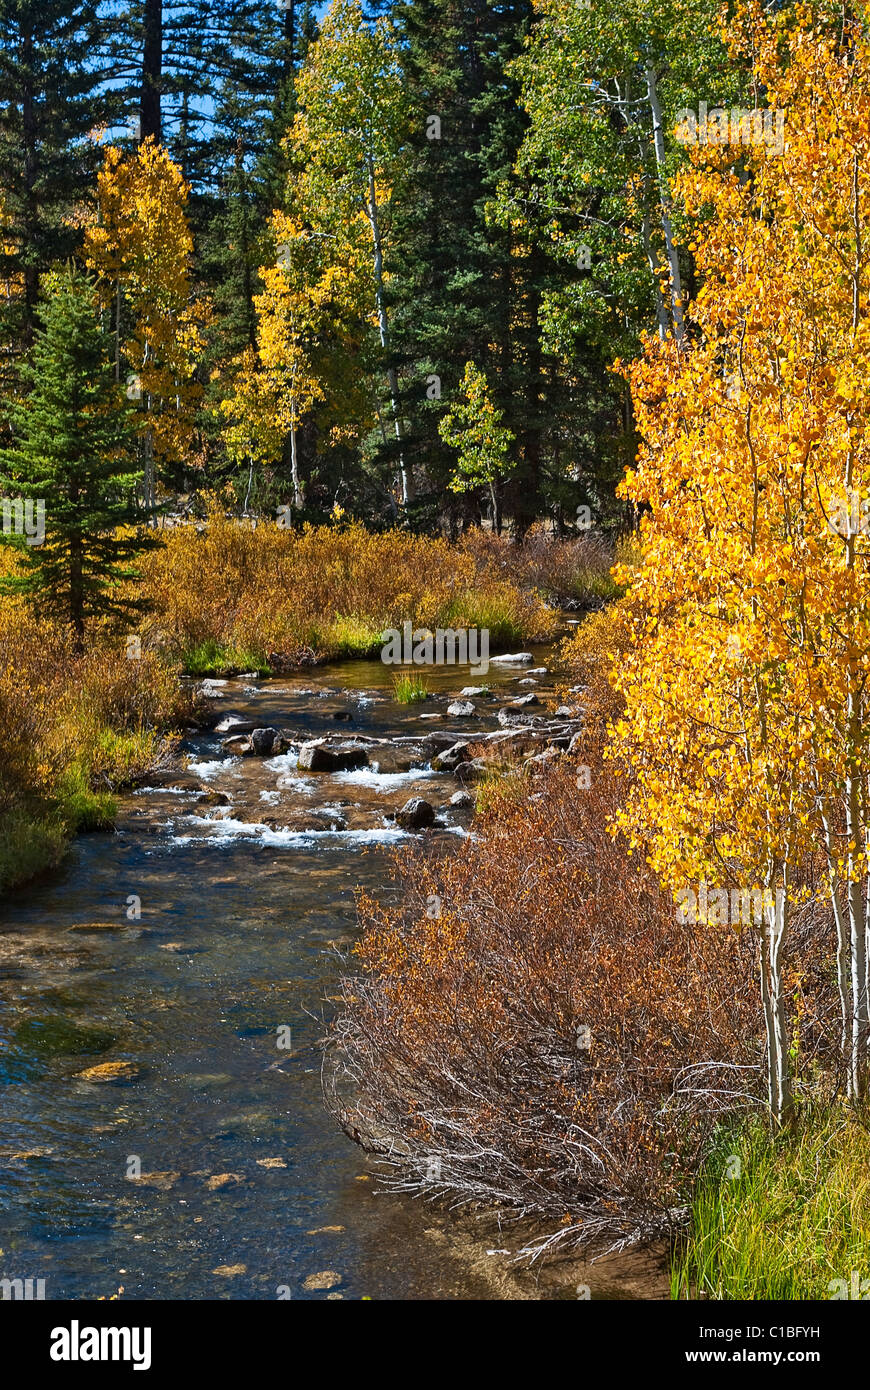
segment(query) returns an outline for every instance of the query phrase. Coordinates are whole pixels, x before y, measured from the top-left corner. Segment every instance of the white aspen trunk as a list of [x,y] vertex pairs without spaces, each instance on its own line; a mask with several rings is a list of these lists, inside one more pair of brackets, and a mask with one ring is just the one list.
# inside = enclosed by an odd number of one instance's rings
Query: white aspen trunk
[[244,514],[247,515],[249,506],[253,480],[254,460],[252,454],[249,458],[249,474],[243,510]]
[[672,205],[666,177],[664,132],[655,71],[652,65],[648,65],[645,72],[649,105],[652,114],[653,142],[659,187],[662,228],[670,274],[671,293],[674,333],[677,342],[682,343],[684,336],[684,326],[681,277],[678,257],[674,241],[671,214]]
[[[383,285],[383,258],[377,208],[374,164],[370,154],[368,164],[368,203],[366,209],[373,240],[375,290],[380,342],[383,352],[388,352],[388,326]],[[395,435],[399,448],[399,463],[401,475],[403,504],[407,504],[414,496],[412,472],[406,465],[402,451],[402,438],[398,380],[394,368],[388,366],[387,373]]]
[[294,501],[294,505],[297,509],[301,509],[304,503],[304,496],[300,481],[298,467],[296,413],[296,401],[291,399],[291,465]]
[[793,1106],[788,1047],[787,1023],[782,982],[782,969],[788,922],[788,906],[785,888],[773,891],[774,876],[770,875],[766,884],[760,949],[761,981],[766,1037],[768,1098],[771,1120],[777,1128],[789,1122]]
[[659,336],[663,342],[667,336],[668,328],[668,319],[665,305],[661,290],[661,284],[659,276],[659,264],[652,245],[650,233],[649,216],[646,211],[643,216],[642,231],[644,246],[654,289],[654,297]]
[[148,525],[155,528],[158,522],[153,514],[156,496],[155,464],[153,444],[153,430],[147,429],[144,436],[143,500],[145,507],[148,512]]

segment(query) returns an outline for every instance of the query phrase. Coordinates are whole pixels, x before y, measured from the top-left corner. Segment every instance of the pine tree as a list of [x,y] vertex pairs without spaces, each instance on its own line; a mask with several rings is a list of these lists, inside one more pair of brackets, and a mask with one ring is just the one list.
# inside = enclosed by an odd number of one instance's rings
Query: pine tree
[[143,518],[136,502],[136,441],[134,420],[122,388],[115,380],[109,337],[99,324],[93,284],[70,271],[46,276],[49,297],[40,306],[41,323],[24,376],[28,394],[13,406],[14,447],[0,451],[0,465],[6,493],[44,510],[44,542],[32,545],[34,538],[6,533],[1,538],[19,549],[20,573],[4,580],[1,589],[27,597],[38,613],[64,617],[81,646],[88,622],[101,618],[117,624],[144,610],[145,602],[128,591],[138,575],[133,562],[138,554],[158,543],[136,527]]
[[100,77],[91,62],[100,27],[97,0],[0,0],[0,186],[3,192],[3,241],[0,245],[0,279],[20,285],[20,292],[0,302],[0,335],[6,388],[14,379],[14,363],[32,339],[36,324],[40,274],[55,261],[64,259],[74,251],[79,234],[70,213],[88,192],[88,178],[99,159],[99,148],[89,137],[111,110],[114,96],[100,87]]
[[496,217],[497,196],[509,182],[526,127],[510,65],[521,52],[531,21],[531,3],[520,0],[494,6],[483,0],[400,0],[393,10],[413,109],[412,132],[404,195],[395,213],[395,275],[390,289],[395,351],[404,388],[403,407],[408,421],[407,454],[416,471],[428,480],[428,494],[419,498],[418,521],[432,522],[440,509],[457,518],[446,489],[456,460],[439,430],[440,416],[458,397],[465,363],[472,360],[492,384],[496,404],[512,436],[508,501],[519,535],[528,527],[546,492],[546,433],[568,402],[542,344],[541,305],[552,276],[564,273],[546,249],[531,241],[527,228],[518,216]]

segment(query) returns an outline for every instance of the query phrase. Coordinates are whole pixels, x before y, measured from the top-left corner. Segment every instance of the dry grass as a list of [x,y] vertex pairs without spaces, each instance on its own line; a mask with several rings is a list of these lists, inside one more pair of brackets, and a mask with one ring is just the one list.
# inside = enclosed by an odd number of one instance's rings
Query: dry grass
[[479,529],[468,531],[459,543],[460,550],[472,556],[477,564],[486,564],[521,587],[534,587],[549,601],[560,606],[586,608],[615,598],[620,592],[610,573],[614,561],[624,560],[625,542],[618,543],[615,550],[603,539],[596,536],[584,536],[557,541],[553,539],[540,523],[528,532],[521,547],[507,538]]
[[549,638],[557,628],[556,617],[535,590],[517,584],[488,559],[442,541],[398,531],[371,534],[361,525],[309,527],[294,532],[263,521],[255,527],[228,518],[214,506],[204,530],[183,526],[167,532],[165,548],[145,561],[146,589],[156,608],[150,634],[194,670],[285,668],[304,660],[373,654],[381,648],[383,631],[409,620],[417,627],[487,627],[492,646]]
[[101,633],[94,634],[85,653],[75,654],[69,631],[48,621],[36,622],[21,603],[5,602],[0,606],[0,727],[4,731],[0,765],[0,892],[60,860],[69,834],[77,830],[109,827],[114,814],[113,789],[142,775],[163,755],[166,729],[191,713],[191,697],[183,692],[176,675],[153,653],[144,652],[140,660],[126,660],[125,646]]

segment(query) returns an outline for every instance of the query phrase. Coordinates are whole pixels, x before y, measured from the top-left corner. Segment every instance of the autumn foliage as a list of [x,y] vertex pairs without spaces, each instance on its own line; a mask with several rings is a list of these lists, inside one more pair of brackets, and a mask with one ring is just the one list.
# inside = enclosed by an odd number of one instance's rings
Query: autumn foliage
[[752,1103],[757,1095],[761,1029],[751,945],[744,934],[679,926],[650,869],[605,828],[617,802],[613,775],[596,765],[590,790],[579,790],[575,770],[567,761],[564,769],[495,802],[457,855],[441,865],[411,856],[400,863],[401,904],[360,900],[365,935],[354,953],[363,973],[348,977],[328,1059],[330,1088],[344,1128],[397,1169],[395,1180],[407,1190],[490,1206],[533,1220],[535,1251],[604,1240],[616,1246],[678,1226],[693,1172],[716,1117]]

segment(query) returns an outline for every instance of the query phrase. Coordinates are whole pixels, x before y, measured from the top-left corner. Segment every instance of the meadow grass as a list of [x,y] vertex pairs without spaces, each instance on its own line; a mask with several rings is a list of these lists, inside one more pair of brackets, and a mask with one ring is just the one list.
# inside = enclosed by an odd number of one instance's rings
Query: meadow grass
[[862,1298],[870,1291],[870,1144],[865,1115],[814,1107],[806,1109],[794,1129],[774,1137],[759,1119],[739,1129],[722,1132],[699,1177],[691,1206],[692,1234],[674,1256],[671,1279],[672,1297],[726,1300],[826,1300],[866,1281]]
[[164,547],[144,560],[145,592],[152,604],[152,617],[143,624],[143,638],[157,643],[191,675],[219,675],[242,669],[288,668],[312,660],[371,657],[381,649],[384,631],[410,621],[415,628],[487,627],[492,648],[551,638],[559,628],[558,616],[534,586],[508,576],[496,555],[397,530],[373,534],[357,523],[286,530],[267,522],[253,527],[227,517],[213,505],[205,529],[183,526],[167,530]]

